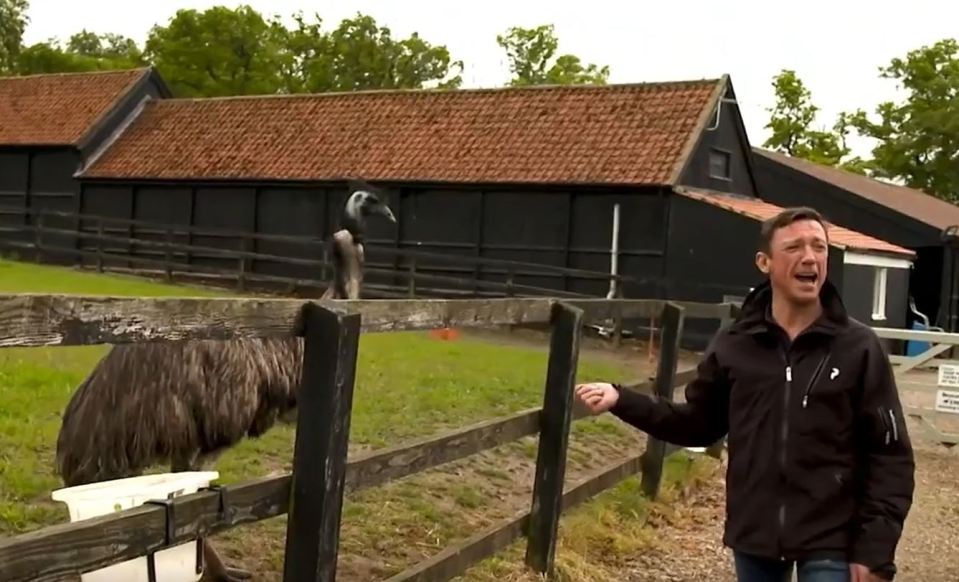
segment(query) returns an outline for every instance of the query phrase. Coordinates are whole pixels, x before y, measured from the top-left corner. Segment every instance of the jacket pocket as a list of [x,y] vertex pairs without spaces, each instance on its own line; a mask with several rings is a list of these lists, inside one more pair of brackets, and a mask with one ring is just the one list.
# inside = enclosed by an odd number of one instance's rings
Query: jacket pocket
[[899,423],[895,411],[890,408],[882,406],[877,406],[876,413],[880,421],[879,426],[882,433],[880,437],[883,444],[887,446],[893,443],[897,443],[900,437],[899,430]]

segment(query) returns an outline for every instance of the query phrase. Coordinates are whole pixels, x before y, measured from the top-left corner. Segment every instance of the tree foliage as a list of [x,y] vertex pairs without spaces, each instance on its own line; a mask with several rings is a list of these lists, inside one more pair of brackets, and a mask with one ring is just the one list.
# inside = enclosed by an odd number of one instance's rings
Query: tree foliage
[[534,28],[510,27],[505,33],[497,36],[497,43],[506,51],[513,77],[509,83],[514,86],[552,84],[605,84],[609,76],[609,67],[592,64],[584,65],[579,57],[571,54],[563,54],[553,59],[558,50],[558,42],[553,25],[542,25]]
[[0,75],[15,70],[22,43],[22,39],[28,20],[26,13],[28,6],[27,0],[0,0]]
[[143,65],[144,61],[142,53],[133,40],[116,34],[95,34],[84,29],[70,37],[66,45],[54,40],[23,48],[18,57],[15,69],[19,74],[29,74],[124,69]]
[[865,171],[865,163],[858,158],[842,161],[851,151],[846,142],[849,131],[850,117],[844,113],[840,115],[831,130],[814,128],[814,124],[819,108],[812,102],[811,93],[793,70],[783,69],[772,81],[776,101],[773,107],[767,109],[771,114],[770,121],[764,126],[772,132],[762,146],[792,156],[831,166],[840,166],[853,171],[861,172]]
[[321,28],[321,20],[318,15],[314,15],[315,22],[309,22],[299,13],[294,16],[296,27],[286,32],[286,89],[290,92],[348,91],[378,89],[416,89],[433,85],[443,88],[460,87],[463,62],[453,60],[446,46],[434,46],[415,33],[405,39],[395,39],[388,27],[378,25],[372,17],[358,13],[354,18],[344,19],[332,32],[324,33]]
[[877,119],[873,120],[861,109],[849,116],[850,124],[862,135],[875,140],[870,168],[874,176],[898,180],[909,186],[950,201],[959,202],[959,57],[959,44],[953,39],[948,39],[908,52],[905,58],[895,58],[879,71],[882,77],[896,80],[907,93],[901,104],[888,101],[877,105],[875,112]]
[[179,9],[165,26],[156,25],[150,31],[144,50],[147,60],[154,65],[176,95],[186,97],[205,97],[277,93],[280,89],[279,72],[283,63],[284,30],[277,20],[269,21],[249,6],[240,6],[235,9],[219,6],[214,6],[202,12],[194,9]]
[[[294,14],[292,26],[286,26],[278,16],[265,17],[247,5],[234,8],[215,6],[205,10],[181,9],[166,23],[152,27],[142,51],[133,40],[114,34],[95,34],[82,29],[64,44],[54,40],[21,49],[13,70],[21,74],[83,71],[154,65],[177,96],[194,97],[428,87],[453,88],[461,85],[462,61],[453,61],[447,47],[432,44],[415,33],[406,38],[395,38],[389,28],[379,25],[372,17],[360,14],[342,21],[331,31],[323,30],[319,16],[310,21],[300,13]],[[19,33],[12,44],[20,48],[21,37]],[[0,0],[0,4],[18,2],[26,0]]]

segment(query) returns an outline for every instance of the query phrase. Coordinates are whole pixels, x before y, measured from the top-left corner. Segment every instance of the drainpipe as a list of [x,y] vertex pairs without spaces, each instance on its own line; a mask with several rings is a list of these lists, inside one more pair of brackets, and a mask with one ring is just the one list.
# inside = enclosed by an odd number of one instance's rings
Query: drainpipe
[[[618,261],[619,239],[620,215],[620,204],[616,203],[613,208],[613,219],[612,232],[611,251],[610,274],[614,276],[618,275]],[[615,297],[617,292],[617,281],[611,277],[609,291],[607,295],[607,299],[611,299]]]

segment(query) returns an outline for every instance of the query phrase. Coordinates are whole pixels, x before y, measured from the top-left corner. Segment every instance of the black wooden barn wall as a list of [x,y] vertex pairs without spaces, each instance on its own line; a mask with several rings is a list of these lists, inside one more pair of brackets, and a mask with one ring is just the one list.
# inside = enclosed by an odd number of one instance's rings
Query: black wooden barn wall
[[[398,262],[386,254],[376,252],[376,247],[409,248],[473,257],[497,258],[608,272],[614,204],[620,203],[621,222],[619,272],[648,279],[642,284],[628,286],[623,292],[630,297],[660,296],[657,281],[661,273],[666,235],[666,189],[589,188],[406,186],[376,184],[385,191],[399,223],[395,226],[373,216],[369,220],[367,265],[397,266]],[[325,239],[338,227],[347,192],[345,185],[294,185],[260,184],[240,185],[116,184],[85,182],[80,196],[82,213],[206,228],[214,227],[245,232],[309,236]],[[602,296],[608,291],[608,282],[583,280],[577,277],[517,275],[514,282]],[[506,281],[505,270],[484,266],[480,273],[474,266],[419,261],[416,269],[484,280]],[[289,243],[260,241],[253,250],[264,253],[319,259],[323,250]],[[310,268],[257,260],[252,265],[254,272],[317,278]],[[175,240],[194,245],[233,249],[241,248],[239,236],[181,236]],[[237,261],[211,257],[199,252],[190,257],[190,263],[233,269]],[[124,235],[163,240],[165,233],[152,229],[124,227],[113,230]],[[123,247],[114,251],[158,258],[162,251]],[[370,274],[369,282],[394,282]],[[84,224],[84,230],[95,231],[94,224]]]
[[[145,99],[169,97],[170,92],[154,72],[137,83],[97,124],[91,127],[86,135],[77,146],[24,146],[0,145],[0,226],[22,226],[34,224],[36,220],[22,213],[25,208],[73,213],[80,211],[79,198],[80,184],[74,176],[88,159],[95,154],[111,135],[132,117]],[[45,234],[40,242],[50,245],[72,248],[76,245],[76,238],[70,234]],[[44,218],[43,227],[76,231],[76,222],[65,218]],[[54,252],[47,255],[44,259],[64,263],[72,262],[72,256]],[[34,236],[23,232],[18,234],[0,233],[0,239],[6,238],[25,241]]]
[[[77,194],[79,186],[73,175],[79,164],[79,152],[71,148],[0,148],[0,225],[7,227],[20,227],[31,224],[31,218],[23,213],[24,209],[30,208],[75,213],[77,209]],[[42,242],[53,245],[72,247],[75,239],[71,234],[53,234],[44,236]],[[62,218],[43,219],[45,227],[69,230],[75,230],[75,222]],[[3,238],[27,242],[33,240],[33,235],[22,231],[18,233],[0,233]],[[53,254],[50,258],[62,262],[67,258]]]

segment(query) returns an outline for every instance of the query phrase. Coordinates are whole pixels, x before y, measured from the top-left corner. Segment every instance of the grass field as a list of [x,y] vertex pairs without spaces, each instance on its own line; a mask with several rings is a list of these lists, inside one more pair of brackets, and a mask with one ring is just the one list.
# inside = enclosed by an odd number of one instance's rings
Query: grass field
[[[427,333],[364,334],[361,338],[351,431],[351,454],[540,405],[547,362],[547,337],[538,345],[492,342],[465,334],[458,341],[438,341]],[[529,505],[536,448],[536,438],[528,438],[435,470],[348,497],[344,508],[340,578],[346,580],[378,579],[393,574]],[[50,491],[61,485],[52,469],[60,414],[75,387],[109,347],[105,346],[58,348],[0,349],[0,537],[67,520],[66,508],[49,500]],[[642,516],[650,510],[663,511],[665,506],[647,504],[637,490],[638,480],[634,478],[563,518],[563,540],[558,558],[565,572],[572,573],[591,560],[587,576],[576,574],[576,580],[604,580],[606,570],[645,542]],[[215,295],[220,292],[158,284],[140,280],[0,261],[0,291],[142,296]],[[576,480],[606,464],[642,451],[643,435],[608,416],[577,421],[571,437],[568,471],[569,480]],[[281,579],[285,516],[226,532],[215,540],[229,559],[254,571],[259,580]],[[293,428],[278,426],[259,439],[245,441],[222,456],[216,468],[225,483],[291,469]],[[586,350],[581,354],[578,378],[617,378],[649,372],[633,363]],[[470,570],[468,580],[524,579],[521,542],[513,549]],[[702,469],[700,460],[691,466],[681,453],[668,463],[666,498]],[[598,546],[607,550],[600,556],[588,550]]]

